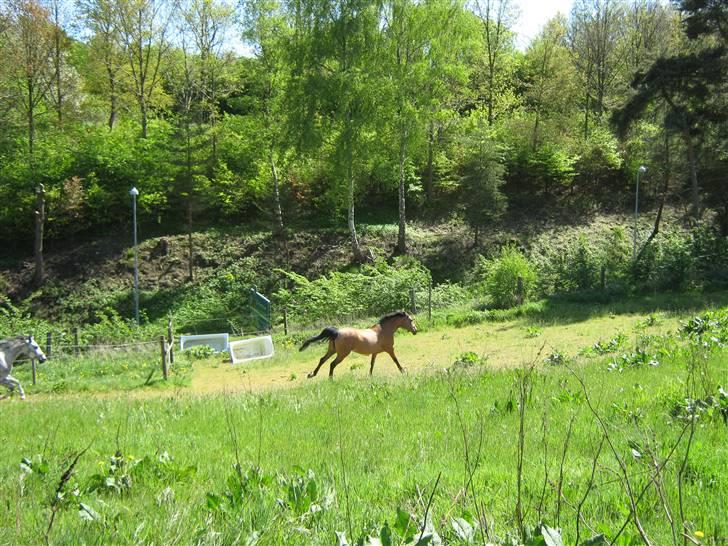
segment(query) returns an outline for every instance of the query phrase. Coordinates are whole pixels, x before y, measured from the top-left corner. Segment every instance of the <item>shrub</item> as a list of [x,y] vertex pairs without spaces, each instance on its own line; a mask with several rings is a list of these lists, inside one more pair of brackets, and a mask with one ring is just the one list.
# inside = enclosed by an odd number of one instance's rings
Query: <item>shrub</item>
[[[533,294],[537,278],[536,272],[528,260],[519,250],[512,246],[502,248],[500,255],[488,264],[484,285],[486,294],[490,301],[491,305],[497,308],[510,308],[522,303],[521,298],[525,301]],[[518,294],[518,280],[519,276],[522,280],[523,294]]]
[[605,237],[599,237],[592,234],[581,233],[575,238],[563,238],[554,242],[547,237],[536,242],[530,253],[530,257],[538,272],[538,291],[545,295],[592,290],[600,287],[600,273],[602,266],[606,267],[610,281],[623,278],[625,267],[623,261],[625,253],[625,239],[622,230],[613,230]]
[[465,222],[475,231],[475,244],[479,244],[479,234],[481,230],[503,214],[507,206],[507,199],[500,189],[503,184],[506,168],[504,164],[503,151],[493,140],[476,136],[470,141],[466,141],[465,145],[467,150],[465,160],[462,166],[462,177],[460,181],[462,192],[462,205]]
[[[459,306],[472,300],[472,295],[468,289],[461,285],[456,283],[445,282],[432,287],[432,305],[433,309],[450,308]],[[416,300],[417,306],[420,312],[426,309],[429,295],[427,286],[416,292]]]
[[725,286],[728,282],[726,255],[727,239],[718,235],[708,224],[689,231],[671,230],[660,233],[644,251],[639,261],[632,270],[634,283],[639,286],[657,290],[681,290],[707,287],[716,288]]
[[483,357],[472,351],[468,351],[460,354],[453,363],[451,369],[464,369],[473,368],[485,365],[487,362],[487,357]]
[[490,319],[490,313],[486,311],[469,310],[463,312],[447,314],[446,323],[457,328],[467,326],[479,324]]
[[418,292],[426,291],[430,281],[430,272],[418,262],[410,258],[401,258],[392,265],[382,262],[369,266],[363,266],[356,272],[336,272],[312,281],[292,272],[278,270],[291,281],[292,287],[288,289],[282,289],[274,294],[274,303],[279,306],[288,306],[293,319],[308,323],[326,319],[383,314],[394,310],[408,308],[410,299],[409,292],[412,287]]
[[190,361],[202,360],[213,357],[217,354],[215,350],[211,347],[206,345],[192,346],[181,353]]

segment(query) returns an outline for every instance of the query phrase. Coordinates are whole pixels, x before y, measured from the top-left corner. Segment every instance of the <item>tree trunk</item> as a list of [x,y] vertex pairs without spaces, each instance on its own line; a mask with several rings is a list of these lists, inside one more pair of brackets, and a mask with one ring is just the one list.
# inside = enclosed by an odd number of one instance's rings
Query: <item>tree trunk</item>
[[347,166],[346,176],[349,184],[349,232],[351,236],[351,249],[355,262],[361,262],[363,256],[359,242],[359,238],[356,233],[356,224],[354,221],[354,167],[352,164],[351,155],[351,151],[349,151],[349,163]]
[[117,117],[118,105],[118,99],[116,91],[116,83],[115,78],[111,70],[109,68],[108,72],[109,76],[110,94],[110,109],[108,121],[109,130],[113,130],[116,122]]
[[56,2],[54,6],[54,15],[56,27],[54,33],[54,54],[55,84],[57,116],[59,127],[63,122],[62,108],[63,98],[61,76],[61,57],[62,53],[61,48],[61,33],[59,24],[58,3]]
[[583,135],[585,142],[588,138],[589,120],[590,96],[589,93],[587,91],[584,112],[584,124],[583,131],[584,131]]
[[650,244],[658,234],[664,207],[669,187],[670,175],[671,173],[669,136],[666,130],[665,133],[664,148],[665,156],[664,181],[659,206],[653,229],[651,233],[641,248],[635,260],[638,263],[646,250]]
[[187,218],[188,240],[188,279],[190,283],[194,282],[194,266],[193,261],[194,255],[193,232],[193,219],[192,210],[194,183],[192,173],[192,159],[191,140],[189,116],[185,116],[185,121],[186,167],[187,187]]
[[358,262],[362,260],[363,255],[357,234],[355,224],[354,184],[353,167],[349,162],[347,175],[348,181],[348,199],[349,203],[348,208],[348,226],[350,231],[353,257],[354,261]]
[[692,210],[691,212],[695,220],[698,221],[700,217],[700,201],[698,180],[697,171],[697,160],[694,140],[690,133],[689,127],[686,123],[685,133],[691,182],[691,198]]
[[194,254],[193,233],[192,210],[192,196],[188,195],[187,212],[187,219],[188,241],[188,279],[190,283],[194,282],[194,275],[193,260]]
[[140,100],[141,123],[142,127],[142,138],[146,139],[148,132],[148,117],[146,101],[143,96]]
[[434,182],[434,152],[435,136],[434,121],[430,121],[428,131],[428,145],[427,168],[424,184],[425,194],[429,204],[432,198]]
[[41,183],[36,191],[35,229],[34,253],[35,261],[34,284],[37,288],[43,285],[44,279],[44,269],[43,246],[44,230],[45,208],[45,192],[44,187]]
[[344,130],[346,133],[346,161],[348,192],[348,223],[351,239],[353,259],[356,263],[363,261],[363,254],[357,234],[355,223],[355,184],[353,168],[352,116],[350,109],[346,110],[346,124]]
[[276,230],[281,236],[285,236],[283,217],[280,196],[280,189],[279,178],[275,162],[273,146],[271,144],[269,151],[269,160],[274,186],[274,203],[276,219]]
[[407,250],[406,245],[406,181],[406,168],[405,170],[407,147],[406,149],[407,131],[405,128],[402,134],[400,145],[399,170],[399,183],[398,194],[399,216],[399,224],[398,237],[396,249],[398,254],[406,254]]
[[[218,151],[217,130],[216,132],[217,120],[217,112],[216,97],[217,81],[215,77],[215,70],[213,66],[209,71],[209,88],[210,92],[209,99],[209,123],[211,130],[211,160],[213,176],[210,177],[214,179],[214,170],[217,163]],[[207,66],[207,61],[210,57],[209,52],[205,54],[205,66]]]
[[31,176],[34,176],[34,150],[35,130],[34,107],[34,87],[33,83],[30,79],[27,81],[28,99],[28,109],[27,113],[28,121],[28,147],[31,172]]

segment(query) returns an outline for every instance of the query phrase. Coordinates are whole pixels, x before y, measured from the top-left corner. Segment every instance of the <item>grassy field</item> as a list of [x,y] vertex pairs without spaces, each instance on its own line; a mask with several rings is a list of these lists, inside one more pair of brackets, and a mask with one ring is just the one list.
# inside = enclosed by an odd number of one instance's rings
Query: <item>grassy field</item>
[[[402,334],[395,340],[398,357],[411,373],[401,377],[386,356],[379,358],[373,380],[366,379],[368,358],[350,357],[337,368],[335,381],[304,379],[324,349],[319,346],[299,354],[296,340],[278,341],[274,360],[237,368],[213,358],[182,368],[173,387],[144,386],[147,367],[133,366],[116,374],[87,374],[79,384],[50,392],[62,370],[51,360],[36,388],[24,403],[16,399],[0,401],[0,544],[80,543],[340,544],[339,531],[351,542],[393,544],[437,542],[433,530],[444,543],[547,544],[537,523],[562,529],[563,544],[580,544],[601,533],[614,544],[726,544],[728,540],[728,402],[718,389],[728,385],[728,323],[724,310],[703,321],[689,321],[700,307],[725,304],[721,294],[710,301],[687,296],[596,306],[557,304],[525,317],[452,328],[442,316],[415,337]],[[91,370],[91,362],[76,369]]]

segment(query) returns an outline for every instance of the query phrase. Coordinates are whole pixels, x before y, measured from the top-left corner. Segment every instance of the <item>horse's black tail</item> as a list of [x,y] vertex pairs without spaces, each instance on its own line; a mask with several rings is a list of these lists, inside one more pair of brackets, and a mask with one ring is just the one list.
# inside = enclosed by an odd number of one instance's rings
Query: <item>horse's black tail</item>
[[305,341],[298,351],[302,351],[308,347],[312,343],[326,339],[333,340],[337,338],[339,333],[337,329],[333,327],[328,327],[323,329],[321,333],[317,336],[315,336]]

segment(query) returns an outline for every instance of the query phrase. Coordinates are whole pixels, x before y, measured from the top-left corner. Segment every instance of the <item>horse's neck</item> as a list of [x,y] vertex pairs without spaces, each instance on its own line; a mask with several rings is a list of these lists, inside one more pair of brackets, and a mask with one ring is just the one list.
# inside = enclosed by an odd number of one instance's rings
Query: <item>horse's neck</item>
[[0,350],[0,370],[3,376],[9,374],[13,367],[13,363],[23,349],[23,344],[16,345],[7,345]]
[[393,335],[395,331],[399,328],[400,324],[398,321],[390,321],[383,325],[378,324],[379,329],[381,334],[386,335]]
[[15,360],[21,353],[25,347],[23,343],[19,343],[10,346],[9,348],[5,350],[5,360],[7,365],[11,367]]

